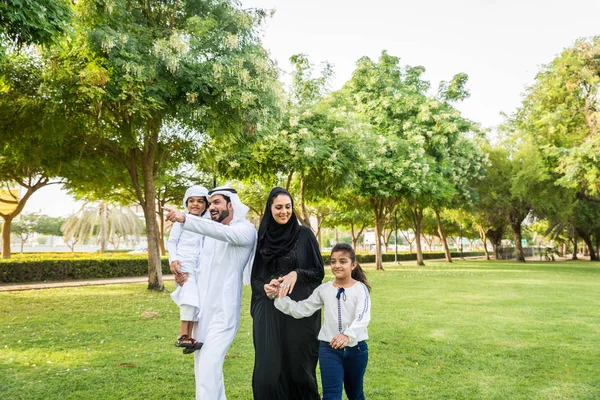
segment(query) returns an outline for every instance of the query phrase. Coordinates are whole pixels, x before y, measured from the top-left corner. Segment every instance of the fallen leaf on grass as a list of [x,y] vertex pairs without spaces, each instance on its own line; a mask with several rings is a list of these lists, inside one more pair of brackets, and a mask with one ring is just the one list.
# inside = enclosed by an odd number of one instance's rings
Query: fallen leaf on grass
[[160,316],[160,314],[156,311],[152,309],[146,309],[140,316],[143,318],[152,318]]
[[132,363],[121,363],[116,366],[118,367],[137,367],[137,365]]

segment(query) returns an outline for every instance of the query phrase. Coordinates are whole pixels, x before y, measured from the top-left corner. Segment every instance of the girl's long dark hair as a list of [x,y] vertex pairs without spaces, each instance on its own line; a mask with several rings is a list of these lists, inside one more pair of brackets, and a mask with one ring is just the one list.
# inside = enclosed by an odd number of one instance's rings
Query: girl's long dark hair
[[[332,248],[331,255],[335,252],[345,252],[349,255],[352,262],[356,262],[356,255],[354,250],[350,244],[346,243],[338,243]],[[364,284],[370,292],[371,288],[368,282],[366,275],[362,269],[359,263],[357,261],[357,266],[352,270],[351,277],[356,280]]]

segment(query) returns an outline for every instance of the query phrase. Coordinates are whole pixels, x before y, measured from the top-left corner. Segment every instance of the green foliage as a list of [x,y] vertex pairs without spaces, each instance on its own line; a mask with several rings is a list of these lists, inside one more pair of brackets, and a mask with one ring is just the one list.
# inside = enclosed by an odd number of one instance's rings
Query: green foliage
[[[0,282],[9,283],[43,281],[56,281],[78,279],[86,279],[120,277],[127,276],[142,276],[147,274],[147,257],[139,256],[138,257],[82,258],[68,259],[64,258],[56,259],[49,259],[45,257],[37,259],[25,259],[0,262]],[[168,258],[161,259],[163,275],[169,273]]]
[[57,40],[59,35],[66,31],[72,15],[71,8],[67,0],[4,0],[0,2],[0,33],[18,44],[46,44]]
[[550,63],[542,67],[541,71],[537,74],[535,83],[527,90],[522,106],[515,115],[518,131],[531,137],[544,156],[544,160],[550,172],[558,175],[557,184],[568,188],[581,190],[587,196],[597,196],[600,192],[600,165],[597,160],[600,149],[600,136],[598,132],[600,101],[599,95],[600,85],[600,36],[587,39],[580,39],[571,47],[566,49]]

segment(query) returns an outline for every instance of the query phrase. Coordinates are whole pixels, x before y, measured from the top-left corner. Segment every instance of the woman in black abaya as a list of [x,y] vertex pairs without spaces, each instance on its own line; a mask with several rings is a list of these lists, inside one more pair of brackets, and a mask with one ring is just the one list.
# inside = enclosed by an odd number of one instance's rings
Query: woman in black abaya
[[280,293],[287,294],[295,301],[305,300],[320,285],[324,275],[323,263],[316,238],[310,229],[299,225],[293,209],[293,201],[290,194],[283,188],[275,187],[269,195],[264,215],[258,231],[258,244],[252,271],[252,289],[251,312],[253,320],[253,336],[255,352],[255,362],[252,382],[254,399],[261,400],[271,400],[319,399],[315,370],[318,356],[318,343],[317,336],[320,329],[321,316],[319,312],[307,318],[295,319],[280,312],[274,306],[269,285],[272,279],[282,278]]

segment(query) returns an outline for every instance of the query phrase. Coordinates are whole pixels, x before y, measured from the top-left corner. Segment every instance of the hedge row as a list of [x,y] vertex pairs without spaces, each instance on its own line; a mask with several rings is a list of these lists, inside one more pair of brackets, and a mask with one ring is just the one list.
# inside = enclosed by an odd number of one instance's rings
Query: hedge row
[[[69,259],[23,260],[7,261],[0,263],[0,283],[14,283],[44,281],[56,281],[80,279],[90,279],[148,275],[148,257],[140,256],[135,258],[111,258]],[[163,274],[170,273],[167,258],[161,258]]]
[[[148,262],[146,256],[142,255],[137,257],[119,258],[58,259],[34,259],[6,260],[0,263],[0,283],[16,283],[42,281],[56,281],[80,279],[89,279],[131,276],[146,276],[148,271]],[[375,254],[357,254],[358,263],[375,263]],[[416,254],[409,254],[403,253],[398,255],[398,261],[416,260]],[[423,253],[424,259],[437,259],[444,258],[444,253]],[[161,258],[163,274],[170,273],[167,258]],[[383,254],[383,262],[391,262],[395,260],[395,254]],[[484,255],[484,252],[463,252],[463,257]],[[324,254],[323,258],[326,266],[330,263],[330,254]],[[460,257],[460,253],[451,253],[453,257]]]
[[[375,263],[375,254],[356,254],[357,260],[360,264]],[[399,253],[397,256],[397,260],[401,262],[404,261],[416,261],[416,253]],[[444,252],[436,252],[434,253],[423,253],[424,260],[439,259],[444,259],[445,257]],[[383,262],[392,262],[396,260],[394,253],[381,254]],[[462,257],[482,256],[486,254],[483,251],[479,252],[463,252]],[[330,263],[330,254],[323,254],[323,259],[326,266]],[[451,252],[451,256],[454,258],[458,258],[462,255],[458,252]]]

